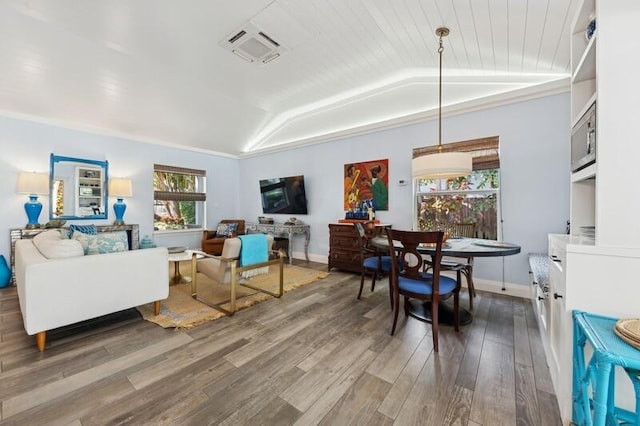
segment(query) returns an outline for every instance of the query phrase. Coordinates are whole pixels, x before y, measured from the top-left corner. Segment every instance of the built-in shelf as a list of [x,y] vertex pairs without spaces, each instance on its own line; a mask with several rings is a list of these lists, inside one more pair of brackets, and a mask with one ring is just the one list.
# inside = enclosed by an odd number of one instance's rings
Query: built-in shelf
[[573,72],[572,82],[575,83],[586,80],[595,79],[596,75],[596,51],[595,44],[597,35],[594,33],[587,45],[585,50],[575,68]]
[[571,178],[571,182],[579,182],[590,179],[594,179],[596,176],[596,163],[594,163],[576,172],[572,173]]

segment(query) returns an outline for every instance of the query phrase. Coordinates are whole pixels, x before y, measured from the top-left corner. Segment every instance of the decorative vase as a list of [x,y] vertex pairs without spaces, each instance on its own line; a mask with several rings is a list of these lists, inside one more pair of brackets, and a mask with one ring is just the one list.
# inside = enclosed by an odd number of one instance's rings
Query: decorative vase
[[0,255],[0,288],[3,288],[8,286],[11,280],[11,271],[3,255]]

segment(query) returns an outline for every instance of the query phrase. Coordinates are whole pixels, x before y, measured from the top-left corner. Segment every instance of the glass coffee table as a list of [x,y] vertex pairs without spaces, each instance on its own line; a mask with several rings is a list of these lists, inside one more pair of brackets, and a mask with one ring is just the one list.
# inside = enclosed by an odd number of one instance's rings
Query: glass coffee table
[[189,250],[185,248],[170,247],[168,248],[169,252],[168,257],[169,262],[174,262],[174,274],[170,281],[170,285],[174,285],[178,284],[189,283],[192,281],[192,277],[187,277],[182,275],[179,268],[180,262],[192,260],[192,256],[195,251],[197,259],[204,257],[203,255],[199,254],[199,252],[195,250]]

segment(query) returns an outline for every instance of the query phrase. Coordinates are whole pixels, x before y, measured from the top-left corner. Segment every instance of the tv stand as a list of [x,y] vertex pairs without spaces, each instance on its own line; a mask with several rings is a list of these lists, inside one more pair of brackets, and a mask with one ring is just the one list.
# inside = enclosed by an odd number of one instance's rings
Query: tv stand
[[289,239],[288,252],[289,263],[292,264],[292,241],[294,236],[299,235],[305,235],[305,244],[304,249],[306,262],[309,262],[308,249],[310,237],[310,226],[305,224],[272,224],[248,223],[245,225],[247,233],[254,232],[271,234],[277,237],[283,237]]

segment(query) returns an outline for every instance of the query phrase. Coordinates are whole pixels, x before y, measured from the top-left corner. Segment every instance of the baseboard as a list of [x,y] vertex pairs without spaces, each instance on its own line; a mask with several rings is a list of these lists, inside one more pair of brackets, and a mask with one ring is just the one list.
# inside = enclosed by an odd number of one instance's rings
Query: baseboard
[[[531,299],[531,293],[529,285],[524,285],[512,283],[504,283],[505,290],[502,290],[503,285],[503,281],[495,281],[478,278],[474,278],[474,285],[476,290],[489,292],[498,294],[502,294],[527,299]],[[327,264],[329,259],[325,256],[310,254],[309,257],[311,261]],[[304,252],[293,252],[293,258],[304,260]],[[463,287],[466,287],[466,281],[463,277]],[[450,275],[454,279],[456,274]],[[449,272],[443,275],[447,275],[451,273]]]

